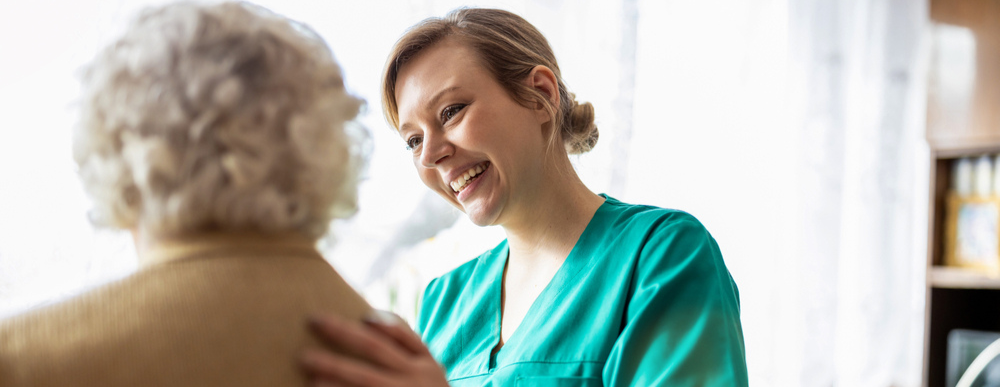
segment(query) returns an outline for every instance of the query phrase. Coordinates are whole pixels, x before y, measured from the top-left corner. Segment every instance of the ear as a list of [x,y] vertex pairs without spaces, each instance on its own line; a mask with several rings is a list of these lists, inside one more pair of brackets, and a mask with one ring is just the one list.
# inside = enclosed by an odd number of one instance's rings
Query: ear
[[[554,106],[556,112],[559,112],[560,97],[557,78],[551,69],[543,65],[539,65],[534,67],[527,77],[530,86],[543,95],[547,97],[552,106]],[[539,114],[539,118],[543,119],[542,123],[551,121],[553,118],[547,110],[542,106],[538,106],[536,110]]]

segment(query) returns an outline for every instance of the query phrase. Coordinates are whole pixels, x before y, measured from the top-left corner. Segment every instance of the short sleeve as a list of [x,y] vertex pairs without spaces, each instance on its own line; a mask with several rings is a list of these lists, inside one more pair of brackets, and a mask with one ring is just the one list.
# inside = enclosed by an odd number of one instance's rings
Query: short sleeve
[[640,252],[630,288],[630,299],[626,307],[622,330],[612,349],[603,371],[604,386],[748,386],[744,344],[740,318],[738,290],[724,263],[718,246],[705,228],[690,215],[684,214],[660,223],[648,234]]

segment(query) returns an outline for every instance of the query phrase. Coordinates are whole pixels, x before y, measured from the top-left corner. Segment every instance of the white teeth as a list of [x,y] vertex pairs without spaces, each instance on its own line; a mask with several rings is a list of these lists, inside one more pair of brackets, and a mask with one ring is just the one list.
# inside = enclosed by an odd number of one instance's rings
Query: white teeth
[[461,175],[455,180],[450,183],[451,188],[455,193],[459,192],[468,184],[471,179],[484,171],[485,167],[482,165],[478,165],[471,168]]

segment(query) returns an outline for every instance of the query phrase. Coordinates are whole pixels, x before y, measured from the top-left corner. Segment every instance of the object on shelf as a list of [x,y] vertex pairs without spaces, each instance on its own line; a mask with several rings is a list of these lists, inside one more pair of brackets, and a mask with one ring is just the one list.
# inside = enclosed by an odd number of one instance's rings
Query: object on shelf
[[992,154],[979,154],[952,160],[950,188],[945,198],[944,251],[943,263],[947,266],[972,269],[988,276],[1000,278],[1000,162],[995,164],[994,160],[1000,160],[1000,155]]
[[[955,329],[948,333],[948,340],[946,375],[946,386],[955,387],[963,375],[977,357],[992,343],[1000,338],[1000,332],[988,332],[959,329]],[[970,385],[974,387],[1000,387],[1000,358],[995,358],[988,362],[979,374]]]
[[988,197],[992,195],[993,181],[993,170],[994,168],[991,155],[982,155],[976,159],[974,166],[973,192],[975,196],[982,197]]
[[960,197],[967,197],[971,196],[973,188],[973,164],[971,159],[967,158],[961,158],[953,164],[953,173],[952,190]]
[[948,195],[946,211],[945,260],[945,265],[974,269],[993,276],[1000,275],[1000,197],[993,196],[985,197],[961,197],[954,194]]
[[995,196],[1000,196],[1000,155],[996,155],[993,160],[994,169],[993,178],[993,185],[992,194]]

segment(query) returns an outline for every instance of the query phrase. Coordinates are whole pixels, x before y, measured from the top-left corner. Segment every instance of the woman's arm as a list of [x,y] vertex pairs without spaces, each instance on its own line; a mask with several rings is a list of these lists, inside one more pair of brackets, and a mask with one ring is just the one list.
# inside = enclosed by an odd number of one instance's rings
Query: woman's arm
[[349,353],[356,354],[362,361],[341,355],[325,349],[309,349],[304,352],[301,363],[310,374],[315,385],[387,386],[448,387],[444,372],[417,335],[396,316],[383,312],[375,312],[362,323],[348,321],[333,315],[320,316],[311,320],[310,325],[315,332],[328,343]]

